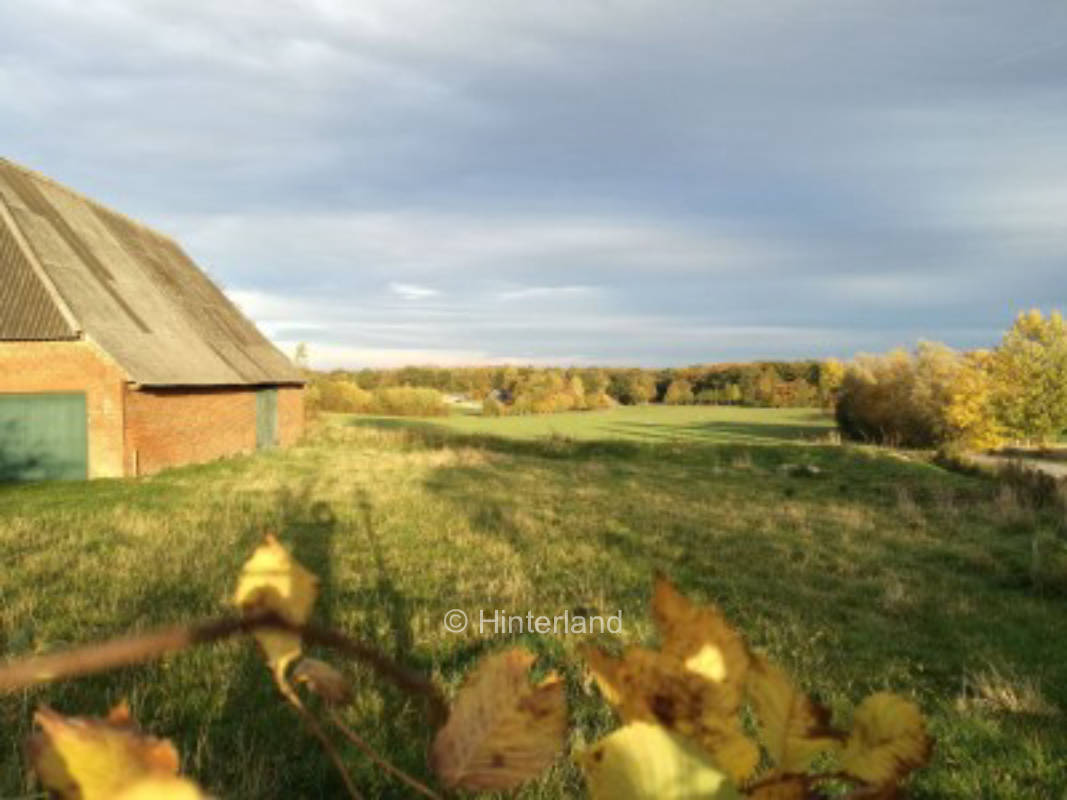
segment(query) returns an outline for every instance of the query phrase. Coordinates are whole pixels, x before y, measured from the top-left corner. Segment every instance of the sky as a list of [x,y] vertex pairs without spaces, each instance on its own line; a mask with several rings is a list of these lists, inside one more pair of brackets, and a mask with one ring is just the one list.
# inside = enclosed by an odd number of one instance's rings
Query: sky
[[843,357],[933,339],[961,348],[992,345],[1022,307],[1067,308],[1067,4],[1059,0],[704,0],[521,2],[517,0],[227,0],[5,0],[0,15],[0,152],[175,237],[259,327],[286,351],[306,341],[313,367],[504,363],[664,366],[761,358]]

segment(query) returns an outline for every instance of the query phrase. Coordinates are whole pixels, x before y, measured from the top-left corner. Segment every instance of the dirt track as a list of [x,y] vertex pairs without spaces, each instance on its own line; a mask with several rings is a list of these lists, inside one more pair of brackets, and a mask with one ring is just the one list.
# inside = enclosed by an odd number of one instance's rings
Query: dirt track
[[1025,467],[1046,473],[1057,478],[1067,478],[1067,462],[1060,460],[1056,460],[1032,458],[1022,458],[1003,455],[989,455],[984,454],[971,456],[970,460],[977,464],[994,468],[1008,465],[1012,462],[1021,462]]

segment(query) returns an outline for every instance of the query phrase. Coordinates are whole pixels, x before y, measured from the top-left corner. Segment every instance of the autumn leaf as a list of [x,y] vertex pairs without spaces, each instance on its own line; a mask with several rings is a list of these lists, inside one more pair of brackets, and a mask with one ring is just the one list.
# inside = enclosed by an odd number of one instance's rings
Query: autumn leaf
[[591,647],[582,647],[581,650],[589,673],[604,699],[615,708],[619,709],[623,702],[623,661],[606,654],[602,649]]
[[762,783],[746,793],[747,800],[804,800],[810,796],[808,782],[801,776],[788,776],[766,783]]
[[651,605],[653,615],[662,638],[661,652],[682,661],[688,669],[719,685],[724,702],[736,709],[741,700],[749,661],[748,650],[741,636],[715,607],[693,604],[663,577],[657,577]]
[[112,800],[209,800],[194,783],[186,779],[178,777],[153,777],[139,781],[115,796]]
[[631,647],[626,650],[620,660],[595,649],[586,649],[586,656],[589,668],[602,692],[616,708],[625,722],[656,723],[675,733],[688,737],[705,749],[722,771],[739,784],[751,775],[759,761],[758,747],[743,733],[732,691],[724,695],[721,684],[709,680],[702,674],[689,669],[678,658],[645,648]]
[[853,720],[853,726],[841,757],[841,768],[847,773],[869,784],[884,785],[901,779],[910,771],[927,764],[932,747],[920,710],[915,704],[899,696],[884,692],[869,696],[856,709]]
[[577,756],[576,760],[583,770],[592,800],[740,800],[741,796],[725,774],[716,767],[702,750],[687,740],[671,733],[659,725],[642,722],[633,722],[605,737]]
[[[307,620],[317,595],[318,579],[295,560],[273,535],[269,534],[242,568],[233,602],[246,614],[262,611],[271,611],[292,625],[303,625]],[[285,686],[285,672],[291,662],[300,656],[301,648],[300,636],[292,633],[274,630],[260,630],[253,634],[260,645],[279,684]]]
[[594,649],[585,650],[588,666],[603,695],[619,712],[625,722],[655,722],[698,743],[735,782],[743,782],[754,772],[759,760],[758,746],[742,732],[739,713],[750,656],[742,638],[714,607],[694,605],[664,578],[657,578],[652,603],[652,613],[662,637],[660,651],[629,647],[620,660]]
[[[112,800],[147,780],[177,788],[195,785],[176,779],[179,763],[177,751],[169,741],[142,734],[133,722],[126,704],[114,708],[107,719],[65,717],[48,708],[41,708],[34,716],[40,730],[29,738],[27,747],[32,767],[45,787],[63,800]],[[173,795],[176,800],[186,796],[198,797],[187,793]],[[167,799],[171,795],[156,795]]]
[[515,648],[488,657],[474,670],[457,696],[446,725],[436,734],[431,753],[431,765],[446,786],[481,791],[507,790],[539,774],[554,760],[562,748],[566,729],[566,707],[562,680],[554,672],[535,686],[529,682],[529,669],[537,658],[525,649]]
[[292,676],[294,683],[304,683],[314,692],[322,697],[331,705],[344,705],[350,702],[352,698],[352,690],[346,678],[337,670],[324,662],[310,658],[302,658],[293,670]]
[[752,659],[747,682],[747,689],[757,716],[759,738],[780,772],[797,773],[808,769],[813,759],[821,753],[839,748],[838,735],[830,726],[830,714],[827,709],[815,703],[795,686],[785,672],[759,655]]

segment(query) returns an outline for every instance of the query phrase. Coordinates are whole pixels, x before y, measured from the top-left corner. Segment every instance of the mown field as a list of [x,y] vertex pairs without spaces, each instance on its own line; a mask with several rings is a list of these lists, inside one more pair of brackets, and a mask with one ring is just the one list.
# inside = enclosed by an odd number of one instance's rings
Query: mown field
[[[507,638],[445,633],[441,619],[448,609],[503,609],[516,613],[623,612],[625,636],[638,641],[652,634],[647,602],[654,571],[663,571],[693,597],[719,603],[753,643],[783,663],[845,723],[852,705],[871,691],[889,689],[912,696],[924,707],[937,743],[933,763],[910,786],[919,798],[1063,798],[1067,782],[1067,564],[1061,559],[1065,522],[1061,511],[1033,508],[1020,494],[987,478],[962,475],[879,451],[825,444],[826,423],[813,412],[764,412],[723,409],[640,409],[624,413],[499,420],[456,418],[435,422],[333,417],[303,446],[169,472],[143,481],[0,487],[0,653],[11,658],[225,611],[239,567],[265,531],[274,530],[324,581],[315,619],[369,639],[452,690],[482,654],[508,644]],[[38,797],[23,775],[21,747],[34,707],[45,702],[66,713],[98,713],[125,696],[146,728],[177,742],[185,770],[220,798],[336,798],[344,792],[326,757],[275,694],[251,644],[233,642],[167,658],[160,663],[62,683],[0,698],[0,799]],[[348,667],[358,692],[345,717],[370,742],[410,772],[429,780],[423,758],[430,735],[417,702],[376,683],[362,668]],[[597,696],[583,689],[576,638],[516,637],[568,676],[575,748],[615,724]],[[340,747],[366,797],[408,797],[411,792],[388,779],[353,748]],[[520,793],[525,798],[581,797],[581,778],[563,758],[555,769]],[[785,464],[818,465],[820,475],[795,478]]]
[[[727,406],[680,406],[644,405],[640,406],[620,406],[610,410],[502,417],[485,417],[476,411],[459,412],[446,417],[425,418],[422,422],[450,432],[472,435],[485,435],[524,440],[550,436],[560,436],[583,441],[598,440],[620,440],[642,442],[752,443],[773,444],[789,441],[815,441],[826,436],[835,428],[829,413],[814,409],[768,409]],[[410,428],[412,423],[406,419],[360,415],[361,423],[387,428]]]

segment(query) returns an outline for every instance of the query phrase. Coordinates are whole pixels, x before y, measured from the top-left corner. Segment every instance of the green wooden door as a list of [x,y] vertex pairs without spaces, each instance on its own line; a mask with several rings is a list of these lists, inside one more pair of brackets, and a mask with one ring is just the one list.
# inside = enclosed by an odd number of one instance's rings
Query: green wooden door
[[277,414],[278,394],[277,389],[258,389],[256,396],[256,422],[257,448],[265,448],[275,446],[277,442],[277,435],[278,423]]
[[88,447],[86,401],[84,394],[0,394],[0,481],[73,480],[87,479],[88,474]]

